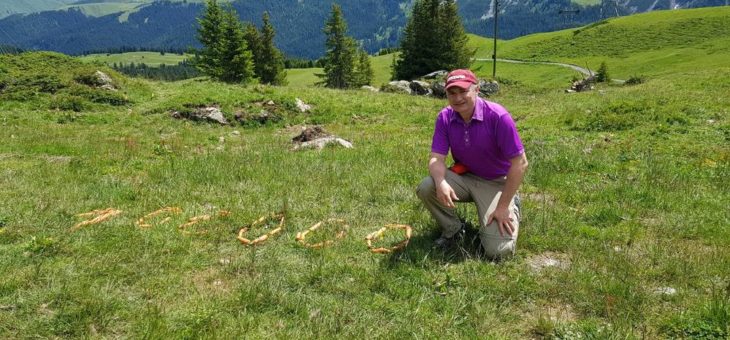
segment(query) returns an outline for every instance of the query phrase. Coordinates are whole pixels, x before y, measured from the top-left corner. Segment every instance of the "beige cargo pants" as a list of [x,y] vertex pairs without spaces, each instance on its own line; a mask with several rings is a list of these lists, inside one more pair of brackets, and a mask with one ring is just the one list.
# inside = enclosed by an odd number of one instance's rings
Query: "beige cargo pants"
[[[479,232],[480,240],[486,256],[492,259],[499,259],[508,258],[514,255],[519,228],[519,221],[513,199],[509,207],[512,222],[515,228],[513,235],[501,235],[496,221],[486,225],[487,218],[496,208],[506,179],[486,180],[469,173],[462,175],[458,175],[447,169],[446,174],[446,180],[451,186],[459,199],[454,203],[469,202],[474,202],[477,208],[480,227]],[[434,182],[431,176],[426,176],[417,188],[417,194],[441,228],[443,237],[450,238],[460,230],[461,223],[456,214],[456,209],[446,207],[438,201]]]

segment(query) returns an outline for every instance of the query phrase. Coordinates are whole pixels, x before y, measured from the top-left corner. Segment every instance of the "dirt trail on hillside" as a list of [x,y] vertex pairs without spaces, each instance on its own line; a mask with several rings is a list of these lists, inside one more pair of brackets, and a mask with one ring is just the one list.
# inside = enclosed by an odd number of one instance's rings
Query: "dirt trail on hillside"
[[[497,61],[500,62],[520,64],[535,64],[554,65],[573,69],[573,70],[577,71],[586,76],[590,76],[596,73],[588,69],[579,66],[574,64],[562,63],[558,62],[536,61],[525,61],[521,60],[507,59],[497,58]],[[492,58],[475,58],[474,61],[492,61]],[[616,79],[612,79],[613,82],[622,83],[624,82],[624,80]]]
[[[591,75],[591,71],[585,68],[572,64],[553,62],[529,61],[518,60],[497,58],[498,63],[499,62],[513,63],[520,64],[536,64],[555,65],[570,68],[581,73],[585,75]],[[473,60],[480,61],[492,61],[492,58],[476,58]]]

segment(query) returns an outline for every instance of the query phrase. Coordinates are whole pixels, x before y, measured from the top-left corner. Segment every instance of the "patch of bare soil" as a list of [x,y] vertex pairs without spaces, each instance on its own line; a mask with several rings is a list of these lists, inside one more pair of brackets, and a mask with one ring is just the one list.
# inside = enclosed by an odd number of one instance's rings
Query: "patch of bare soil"
[[230,291],[230,284],[223,279],[220,271],[214,268],[210,268],[199,272],[193,273],[192,280],[195,286],[199,292],[211,293],[216,295],[226,293]]
[[322,127],[317,125],[318,126],[307,127],[298,135],[292,138],[292,141],[295,142],[302,143],[312,141],[321,138],[329,136],[329,135]]
[[567,254],[552,252],[545,252],[545,253],[534,255],[528,258],[526,261],[530,268],[534,273],[538,273],[542,271],[546,268],[552,267],[564,270],[570,268],[570,259]]

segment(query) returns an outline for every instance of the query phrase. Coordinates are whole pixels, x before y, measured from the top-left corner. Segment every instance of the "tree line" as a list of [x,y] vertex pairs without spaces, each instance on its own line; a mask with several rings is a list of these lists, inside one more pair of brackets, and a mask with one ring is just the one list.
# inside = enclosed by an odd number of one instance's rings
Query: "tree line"
[[184,60],[175,65],[168,65],[162,64],[158,67],[152,66],[142,63],[117,64],[116,62],[111,65],[114,69],[127,75],[145,77],[143,78],[165,81],[174,81],[193,78],[201,75],[197,68],[188,61]]
[[233,7],[229,5],[223,7],[215,0],[206,0],[206,5],[202,17],[198,18],[199,27],[198,32],[198,39],[204,47],[196,53],[193,63],[200,72],[220,81],[232,83],[246,83],[256,79],[265,84],[286,85],[286,74],[284,68],[284,58],[282,54],[274,45],[273,41],[275,34],[268,12],[264,12],[261,30],[251,23],[242,23]]

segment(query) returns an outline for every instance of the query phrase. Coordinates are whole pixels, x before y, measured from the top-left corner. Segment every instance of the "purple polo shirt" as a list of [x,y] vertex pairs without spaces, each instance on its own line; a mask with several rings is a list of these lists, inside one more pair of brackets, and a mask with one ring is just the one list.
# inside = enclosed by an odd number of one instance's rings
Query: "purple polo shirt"
[[524,149],[516,128],[514,121],[507,110],[498,104],[477,98],[473,116],[471,122],[467,125],[458,113],[448,106],[441,111],[436,120],[431,150],[435,153],[447,155],[450,149],[454,159],[468,167],[470,172],[485,179],[495,179],[506,175],[511,165],[509,160],[523,153]]

